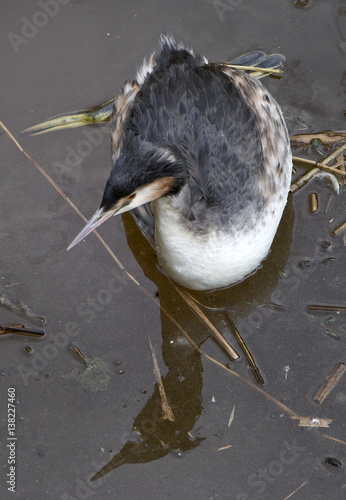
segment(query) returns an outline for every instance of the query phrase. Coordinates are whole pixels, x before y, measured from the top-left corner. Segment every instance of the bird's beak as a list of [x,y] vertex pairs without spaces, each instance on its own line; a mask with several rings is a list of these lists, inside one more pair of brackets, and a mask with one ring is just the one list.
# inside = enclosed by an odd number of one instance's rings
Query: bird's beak
[[76,245],[88,235],[107,220],[118,212],[119,209],[114,209],[106,211],[102,208],[98,209],[85,226],[68,247],[67,250],[69,250]]

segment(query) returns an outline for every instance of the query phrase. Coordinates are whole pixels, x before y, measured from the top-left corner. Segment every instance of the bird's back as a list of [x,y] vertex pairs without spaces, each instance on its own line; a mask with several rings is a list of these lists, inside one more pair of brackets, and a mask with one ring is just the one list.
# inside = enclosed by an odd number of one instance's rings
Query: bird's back
[[258,117],[248,104],[231,78],[223,72],[220,65],[204,64],[203,59],[183,49],[178,50],[164,47],[153,70],[147,77],[137,95],[126,128],[126,134],[131,141],[134,133],[146,141],[170,147],[186,164],[188,171],[188,190],[185,196],[189,197],[185,204],[185,216],[193,225],[206,228],[208,223],[221,226],[228,225],[237,218],[237,214],[252,203],[257,191],[256,185],[263,171],[263,155],[261,139],[259,135]]

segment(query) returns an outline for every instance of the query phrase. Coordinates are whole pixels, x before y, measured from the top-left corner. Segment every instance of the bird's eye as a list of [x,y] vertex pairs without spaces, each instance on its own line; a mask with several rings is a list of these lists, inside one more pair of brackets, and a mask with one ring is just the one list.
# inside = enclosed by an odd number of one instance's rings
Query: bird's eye
[[136,193],[132,193],[132,194],[128,196],[129,201],[130,200],[132,200],[136,197]]

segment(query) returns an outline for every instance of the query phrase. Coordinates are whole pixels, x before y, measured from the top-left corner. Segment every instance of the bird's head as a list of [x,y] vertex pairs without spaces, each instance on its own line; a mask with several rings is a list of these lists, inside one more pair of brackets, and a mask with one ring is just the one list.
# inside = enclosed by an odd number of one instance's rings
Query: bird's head
[[141,140],[136,136],[123,149],[114,166],[107,182],[100,207],[68,247],[68,251],[104,222],[114,215],[123,213],[165,196],[177,194],[187,179],[187,170],[184,162],[177,152],[166,146],[160,146]]

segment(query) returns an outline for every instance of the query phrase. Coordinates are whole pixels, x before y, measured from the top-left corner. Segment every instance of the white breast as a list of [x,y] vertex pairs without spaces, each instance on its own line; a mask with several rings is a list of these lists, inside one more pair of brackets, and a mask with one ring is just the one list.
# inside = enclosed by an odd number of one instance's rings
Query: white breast
[[155,245],[158,259],[161,266],[173,280],[188,288],[198,290],[209,290],[226,286],[238,282],[255,270],[267,255],[276,232],[286,201],[286,196],[280,197],[276,196],[253,228],[246,228],[246,219],[243,226],[236,231],[217,230],[213,229],[206,234],[202,235],[189,231],[188,226],[183,223],[181,211],[179,207],[179,198],[169,197],[163,198],[153,203],[153,209],[155,216]]

